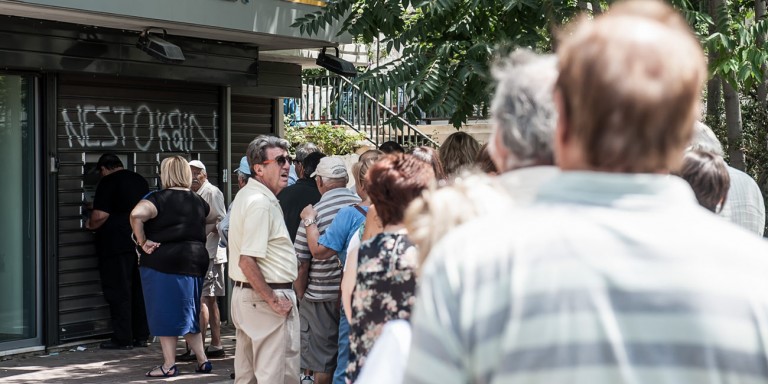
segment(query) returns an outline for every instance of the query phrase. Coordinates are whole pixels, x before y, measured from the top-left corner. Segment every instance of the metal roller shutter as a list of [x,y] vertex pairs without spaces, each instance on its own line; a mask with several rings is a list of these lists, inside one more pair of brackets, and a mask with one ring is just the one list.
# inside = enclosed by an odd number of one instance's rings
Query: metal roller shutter
[[111,327],[108,307],[102,296],[92,232],[82,229],[81,207],[84,201],[92,198],[98,176],[89,173],[102,153],[112,152],[121,157],[126,168],[137,172],[147,178],[151,189],[159,188],[158,172],[160,161],[169,155],[180,154],[189,159],[199,159],[207,165],[209,181],[219,186],[219,154],[221,122],[220,88],[214,86],[149,80],[77,75],[61,75],[58,82],[56,131],[58,167],[58,293],[59,305],[58,322],[59,340],[63,341],[111,333]]
[[[249,143],[257,136],[263,134],[269,134],[274,135],[276,131],[274,124],[275,119],[273,115],[274,103],[273,99],[242,95],[233,94],[230,101],[231,107],[231,170],[238,169],[240,160],[245,154]],[[238,187],[237,181],[233,179],[231,184],[232,192],[232,197],[237,193]]]

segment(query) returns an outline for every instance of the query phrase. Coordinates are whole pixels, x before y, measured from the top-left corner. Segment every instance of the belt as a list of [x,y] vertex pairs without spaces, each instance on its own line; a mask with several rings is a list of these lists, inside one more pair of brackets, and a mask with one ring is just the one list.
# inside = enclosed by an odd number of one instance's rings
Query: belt
[[[267,283],[268,286],[273,289],[291,289],[293,288],[293,284],[291,283]],[[234,287],[235,286],[250,289],[252,289],[252,287],[249,283],[245,282],[235,281],[233,280]]]

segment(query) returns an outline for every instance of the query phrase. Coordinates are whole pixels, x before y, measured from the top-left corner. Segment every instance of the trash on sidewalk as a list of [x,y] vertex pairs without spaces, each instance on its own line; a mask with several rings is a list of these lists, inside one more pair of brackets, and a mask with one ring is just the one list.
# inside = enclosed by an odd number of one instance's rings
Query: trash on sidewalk
[[75,348],[69,350],[70,352],[83,351],[87,350],[87,348],[83,346],[77,346],[79,347]]

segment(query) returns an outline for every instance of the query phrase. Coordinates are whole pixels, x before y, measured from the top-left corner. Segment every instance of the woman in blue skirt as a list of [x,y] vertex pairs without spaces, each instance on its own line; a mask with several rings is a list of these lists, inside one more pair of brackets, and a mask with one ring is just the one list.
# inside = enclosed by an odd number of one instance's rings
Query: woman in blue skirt
[[159,337],[165,362],[147,372],[147,377],[167,377],[179,375],[175,362],[177,337],[183,336],[197,357],[196,373],[209,373],[213,369],[205,354],[199,324],[200,301],[203,279],[208,267],[208,255],[205,245],[205,219],[209,211],[209,206],[202,198],[190,190],[192,175],[188,162],[181,156],[173,156],[163,160],[160,167],[161,190],[149,193],[133,209],[130,219],[134,237],[138,248],[140,271],[148,322],[151,334]]

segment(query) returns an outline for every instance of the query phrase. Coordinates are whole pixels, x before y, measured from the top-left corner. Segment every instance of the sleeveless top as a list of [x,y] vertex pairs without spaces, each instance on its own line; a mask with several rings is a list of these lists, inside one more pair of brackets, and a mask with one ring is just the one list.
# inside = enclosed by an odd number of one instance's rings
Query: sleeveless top
[[352,295],[350,333],[350,356],[347,371],[348,377],[354,382],[369,352],[386,322],[397,319],[409,319],[414,301],[416,284],[415,273],[417,264],[415,246],[404,233],[379,233],[378,235],[362,244],[358,252],[357,282]]
[[140,257],[140,266],[151,268],[163,273],[187,275],[202,277],[207,271],[209,260],[208,254],[205,244],[205,220],[210,209],[207,203],[195,192],[170,189],[165,189],[148,194],[143,198],[153,204],[157,210],[157,216],[144,223],[145,234],[147,239],[160,243],[159,247],[150,255],[145,254],[139,247]]

